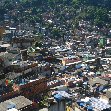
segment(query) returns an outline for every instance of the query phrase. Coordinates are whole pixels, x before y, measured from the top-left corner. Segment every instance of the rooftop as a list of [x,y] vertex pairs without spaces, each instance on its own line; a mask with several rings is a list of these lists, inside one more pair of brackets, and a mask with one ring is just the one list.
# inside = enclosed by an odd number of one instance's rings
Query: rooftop
[[28,99],[23,96],[19,96],[14,98],[13,98],[0,103],[0,110],[2,111],[6,111],[8,106],[13,103],[14,105],[15,103],[15,108],[18,109],[20,109],[32,104],[32,102]]

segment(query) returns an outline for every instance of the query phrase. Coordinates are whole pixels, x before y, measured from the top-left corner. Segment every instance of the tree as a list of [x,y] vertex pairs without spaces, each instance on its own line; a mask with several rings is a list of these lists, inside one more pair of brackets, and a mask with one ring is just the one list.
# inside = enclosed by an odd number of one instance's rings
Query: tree
[[36,40],[35,45],[35,47],[42,47],[42,43],[41,42],[37,42]]

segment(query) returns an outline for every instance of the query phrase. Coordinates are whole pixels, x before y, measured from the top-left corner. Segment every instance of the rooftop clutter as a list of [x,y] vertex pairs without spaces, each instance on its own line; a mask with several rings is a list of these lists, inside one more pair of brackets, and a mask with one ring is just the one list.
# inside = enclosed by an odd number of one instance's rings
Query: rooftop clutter
[[[111,82],[110,78],[111,76],[111,58],[110,60],[111,52],[111,47],[110,40],[111,31],[107,24],[103,27],[99,27],[86,20],[81,20],[75,17],[79,12],[81,17],[81,10],[82,12],[84,7],[86,11],[87,7],[82,6],[76,10],[71,4],[63,4],[56,0],[56,4],[51,2],[52,6],[46,3],[39,7],[40,6],[35,7],[37,0],[30,1],[28,0],[25,4],[25,0],[22,7],[21,1],[14,2],[15,6],[11,7],[12,11],[6,10],[4,16],[5,20],[0,25],[3,24],[4,33],[0,42],[0,79],[2,79],[0,82],[0,94],[2,98],[0,101],[4,101],[7,99],[12,98],[19,95],[22,95],[38,104],[42,101],[44,95],[47,95],[47,91],[52,92],[50,91],[55,90],[52,95],[53,99],[52,103],[57,103],[51,111],[65,111],[66,105],[70,109],[76,110],[77,108],[83,111],[98,110],[104,111],[104,109],[111,110],[110,107],[111,102],[110,98]],[[13,104],[8,106],[9,108],[15,107],[17,105]],[[78,20],[78,25],[74,23]],[[100,8],[101,13],[99,14],[103,14],[103,13]],[[57,106],[61,106],[59,110]],[[69,0],[64,0],[66,1],[69,3]],[[92,13],[96,16],[98,14]],[[50,106],[54,104],[49,104]],[[32,8],[32,4],[34,7]],[[97,18],[95,22],[98,20]]]

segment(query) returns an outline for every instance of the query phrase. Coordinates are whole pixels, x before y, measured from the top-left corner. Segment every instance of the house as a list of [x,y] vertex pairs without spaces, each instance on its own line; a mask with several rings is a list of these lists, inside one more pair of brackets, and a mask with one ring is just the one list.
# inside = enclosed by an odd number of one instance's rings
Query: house
[[12,53],[12,55],[9,53],[5,52],[1,52],[0,55],[1,60],[2,59],[4,63],[4,67],[6,67],[10,65],[9,61],[13,59],[14,55]]
[[111,47],[105,47],[105,57],[110,57],[111,55]]
[[31,38],[27,36],[23,36],[25,37],[20,37],[16,38],[18,37],[12,38],[12,45],[13,47],[18,48],[24,49],[32,46],[33,41],[34,43],[34,38]]
[[[4,67],[4,62],[3,58],[0,57],[0,80],[1,82],[1,79],[5,79],[5,74],[3,73]],[[0,84],[1,84],[2,83],[0,83]]]
[[18,110],[26,111],[30,111],[34,108],[32,106],[33,102],[23,96],[19,96],[14,98],[13,98],[0,103],[0,110],[3,111],[8,111],[9,109],[16,108]]
[[0,44],[0,52],[6,52],[6,49],[11,46],[9,45],[11,44]]
[[107,91],[106,92],[106,96],[109,102],[110,105],[111,103],[111,90]]
[[37,62],[29,61],[23,61],[17,60],[19,61],[13,61],[10,66],[12,72],[10,72],[12,73],[8,75],[8,78],[12,79],[16,78],[20,76],[24,76],[23,77],[27,74],[29,74],[30,75],[33,70],[33,75],[35,71],[36,74],[37,68],[36,70],[38,63]]
[[89,80],[89,84],[92,86],[97,83],[102,84],[100,85],[104,85],[108,84],[108,81],[106,81],[98,77],[94,78]]
[[79,57],[75,56],[66,56],[68,57],[63,57],[62,62],[63,65],[69,65],[70,63],[74,63],[73,64],[80,61]]
[[2,40],[6,43],[7,43],[11,42],[12,38],[12,36],[13,36],[11,32],[5,32],[3,35]]
[[12,61],[18,56],[19,59],[19,57],[18,53],[11,53],[5,52],[1,52],[0,55],[0,57],[2,57],[4,61],[5,65],[5,67],[9,66],[10,65],[9,62]]
[[14,28],[7,26],[4,33],[3,32],[3,36],[2,40],[7,43],[9,43],[10,42],[11,44],[12,38],[15,34],[16,28]]
[[103,94],[100,95],[100,98],[103,99],[111,105],[111,89],[107,89],[107,91]]
[[[66,102],[65,102],[63,97],[61,101],[60,99],[60,102],[58,102],[54,101],[50,103],[50,106],[48,111],[65,111],[66,107]],[[58,96],[58,98],[59,98],[59,97]]]

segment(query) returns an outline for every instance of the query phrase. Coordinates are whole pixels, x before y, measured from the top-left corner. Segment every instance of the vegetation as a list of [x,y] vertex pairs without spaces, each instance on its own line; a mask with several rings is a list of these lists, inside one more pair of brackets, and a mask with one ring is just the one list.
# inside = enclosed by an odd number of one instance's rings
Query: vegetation
[[[16,9],[16,7],[19,11],[19,13],[18,14],[14,14],[17,16],[13,16],[14,21],[17,21],[18,19],[22,22],[24,21],[28,21],[32,24],[34,24],[36,22],[42,22],[42,18],[41,13],[43,13],[48,9],[44,7],[52,8],[50,9],[55,9],[57,15],[61,17],[60,18],[64,20],[64,15],[58,11],[57,10],[58,5],[61,5],[61,7],[70,6],[70,10],[68,11],[73,11],[75,14],[73,20],[72,20],[76,26],[78,24],[79,20],[86,20],[91,21],[91,23],[98,26],[98,27],[102,27],[106,25],[108,26],[106,27],[111,27],[111,16],[110,12],[111,8],[111,4],[110,0],[17,0],[17,3],[16,0],[8,0],[6,1],[5,1],[4,5],[0,7],[0,11],[1,17],[0,15],[0,20],[2,20],[4,19],[3,16],[5,13],[8,13]],[[56,30],[57,32],[60,30],[56,29],[57,30],[53,29],[55,35]],[[25,9],[25,13],[24,11]]]

